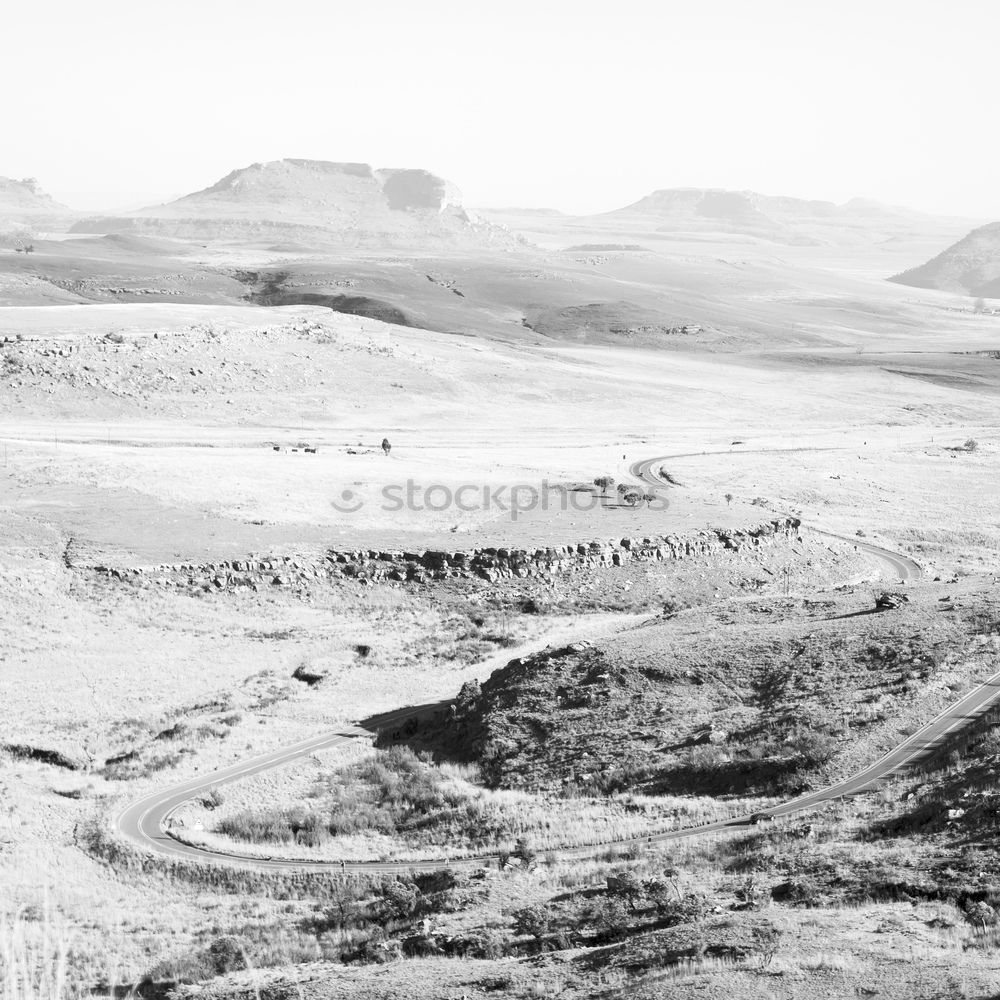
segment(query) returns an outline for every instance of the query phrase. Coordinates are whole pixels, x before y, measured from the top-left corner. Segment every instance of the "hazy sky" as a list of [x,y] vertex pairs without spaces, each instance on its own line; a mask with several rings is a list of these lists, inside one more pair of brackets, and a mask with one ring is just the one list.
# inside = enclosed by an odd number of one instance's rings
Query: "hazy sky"
[[266,0],[56,0],[5,5],[1,31],[5,80],[0,176],[33,176],[58,199],[83,208],[122,207],[160,201],[207,186],[237,166],[287,156],[425,167],[458,183],[468,205],[547,206],[575,212],[609,210],[662,186],[716,186],[839,200],[859,195],[935,211],[1000,219],[999,132],[995,117],[1000,6],[995,0],[601,0],[421,0]]

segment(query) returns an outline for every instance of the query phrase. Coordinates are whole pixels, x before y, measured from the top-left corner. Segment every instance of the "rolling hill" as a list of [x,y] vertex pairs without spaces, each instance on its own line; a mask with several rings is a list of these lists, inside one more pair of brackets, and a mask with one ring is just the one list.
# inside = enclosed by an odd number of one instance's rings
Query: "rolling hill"
[[1000,222],[994,222],[976,229],[925,264],[903,272],[888,280],[915,287],[936,289],[982,297],[1000,298]]
[[323,243],[343,246],[432,245],[478,246],[515,244],[517,240],[501,228],[479,220],[462,208],[460,192],[452,183],[421,169],[374,169],[365,163],[340,163],[300,159],[281,159],[234,170],[213,185],[166,204],[148,207],[121,216],[84,219],[74,227],[74,232],[126,232],[188,239],[276,241],[301,240],[313,245]]

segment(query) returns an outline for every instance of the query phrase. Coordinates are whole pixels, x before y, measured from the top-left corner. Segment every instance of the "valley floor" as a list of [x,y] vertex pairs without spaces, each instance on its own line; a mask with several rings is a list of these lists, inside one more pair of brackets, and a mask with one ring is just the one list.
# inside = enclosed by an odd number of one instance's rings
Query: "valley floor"
[[[990,937],[996,914],[991,851],[955,826],[888,834],[879,827],[972,768],[987,789],[991,747],[956,742],[923,778],[901,777],[885,791],[769,827],[660,853],[565,863],[544,855],[561,844],[763,806],[875,756],[995,668],[999,363],[954,353],[982,346],[950,327],[918,361],[836,347],[724,353],[484,340],[403,328],[312,307],[154,306],[0,310],[0,449],[0,745],[0,880],[4,886],[0,963],[43,966],[65,941],[73,985],[198,980],[229,972],[198,996],[463,996],[739,995],[763,997],[997,995],[1000,981]],[[189,803],[179,815],[194,834],[248,850],[338,858],[460,853],[489,840],[520,859],[511,870],[451,879],[296,882],[220,867],[157,867],[116,836],[110,820],[127,802],[171,783],[400,707],[458,697],[485,739],[448,761],[439,744],[374,751],[368,736]],[[156,567],[289,557],[304,564],[328,551],[523,548],[742,530],[790,515],[804,527],[784,544],[535,577],[370,584],[364,579],[202,590],[159,586]],[[872,542],[916,560],[924,577],[901,585],[851,540]],[[653,501],[626,504],[614,487],[638,483],[631,466],[650,457],[666,475]],[[587,640],[571,683],[528,654]],[[565,746],[592,755],[571,790],[557,773]],[[750,763],[782,772],[786,785],[732,785]],[[288,821],[295,810],[325,817],[312,845]],[[882,590],[911,598],[903,608],[870,615]],[[517,656],[538,667],[508,689],[506,667]],[[140,584],[96,572],[96,566],[146,569]],[[852,859],[872,873],[870,893],[847,881]],[[631,893],[606,882],[628,869],[641,885]],[[385,497],[420,488],[399,510]],[[264,814],[264,834],[238,837]]]

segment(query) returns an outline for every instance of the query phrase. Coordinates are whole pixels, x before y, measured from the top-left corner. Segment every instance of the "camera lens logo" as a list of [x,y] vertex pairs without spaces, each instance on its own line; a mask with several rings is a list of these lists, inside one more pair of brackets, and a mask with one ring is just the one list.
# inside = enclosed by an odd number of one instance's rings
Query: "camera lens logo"
[[350,489],[344,489],[340,495],[339,499],[335,499],[331,500],[331,506],[340,513],[351,514],[355,513],[363,507],[364,503],[360,496]]

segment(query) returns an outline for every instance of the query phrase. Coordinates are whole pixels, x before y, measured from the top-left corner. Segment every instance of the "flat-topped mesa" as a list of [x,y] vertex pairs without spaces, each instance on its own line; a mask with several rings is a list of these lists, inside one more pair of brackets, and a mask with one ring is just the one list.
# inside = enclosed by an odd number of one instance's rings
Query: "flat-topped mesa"
[[426,170],[413,168],[375,169],[367,163],[337,162],[291,158],[252,164],[231,172],[211,185],[165,204],[150,206],[118,216],[83,219],[73,227],[73,232],[151,234],[181,238],[232,239],[307,238],[333,244],[401,244],[516,245],[518,240],[502,228],[480,220],[462,207],[461,193],[454,184]]
[[469,550],[330,550],[323,559],[277,556],[229,560],[197,566],[185,564],[124,568],[94,567],[95,572],[118,581],[145,582],[156,585],[204,591],[255,590],[270,586],[287,587],[312,585],[318,581],[346,579],[376,583],[421,583],[451,579],[480,579],[492,583],[503,579],[526,578],[550,579],[560,574],[618,566],[634,562],[672,561],[743,551],[797,538],[801,522],[795,517],[782,517],[744,528],[707,530],[688,537],[674,534],[615,540],[597,539],[583,542],[532,548],[486,547]]
[[[263,203],[292,212],[297,207],[310,208],[322,214],[324,209],[358,207],[363,203],[370,203],[396,211],[428,210],[437,213],[449,206],[461,206],[461,194],[455,185],[423,169],[401,168],[375,169],[367,163],[321,161],[287,157],[281,160],[257,163],[233,171],[206,189],[190,194],[158,208],[171,214],[183,214],[183,206],[198,209],[214,202],[216,206]],[[136,214],[149,215],[157,208],[146,208]]]
[[969,227],[960,220],[931,216],[925,213],[857,198],[840,205],[829,201],[763,194],[753,191],[687,187],[656,190],[635,202],[600,216],[603,221],[632,226],[637,225],[650,232],[687,232],[729,234],[789,245],[853,244],[875,242],[904,235],[958,233]]

